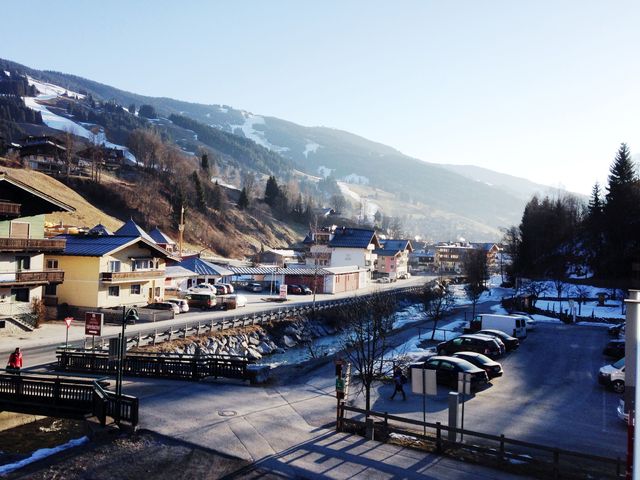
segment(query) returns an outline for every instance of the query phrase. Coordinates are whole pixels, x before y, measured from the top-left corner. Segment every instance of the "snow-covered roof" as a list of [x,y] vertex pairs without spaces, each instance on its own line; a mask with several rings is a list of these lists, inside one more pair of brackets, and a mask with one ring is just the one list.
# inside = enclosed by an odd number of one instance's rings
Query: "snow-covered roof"
[[183,278],[194,277],[198,274],[189,270],[185,268],[178,265],[174,265],[166,267],[165,272],[167,278]]

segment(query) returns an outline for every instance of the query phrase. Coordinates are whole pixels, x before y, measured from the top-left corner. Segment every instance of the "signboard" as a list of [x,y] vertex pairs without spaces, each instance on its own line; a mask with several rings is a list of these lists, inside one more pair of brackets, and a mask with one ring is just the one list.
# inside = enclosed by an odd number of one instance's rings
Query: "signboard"
[[280,285],[279,290],[279,297],[282,298],[286,299],[287,297],[287,285]]
[[73,320],[73,317],[67,317],[64,319],[67,329],[69,329]]
[[110,338],[109,341],[108,359],[111,361],[115,360],[119,358],[120,346],[120,338]]
[[470,375],[459,371],[458,376],[458,393],[463,393],[467,395],[471,394],[471,379]]
[[437,395],[436,370],[411,367],[411,383],[412,393],[419,394],[433,395]]
[[96,335],[100,336],[103,322],[103,314],[94,312],[86,312],[85,315],[85,335]]

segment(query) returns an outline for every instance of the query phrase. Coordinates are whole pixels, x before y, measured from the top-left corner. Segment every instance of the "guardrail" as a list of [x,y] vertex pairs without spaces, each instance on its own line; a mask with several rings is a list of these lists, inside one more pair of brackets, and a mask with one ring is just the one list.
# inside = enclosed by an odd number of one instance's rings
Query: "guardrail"
[[[123,374],[133,376],[175,378],[173,379],[197,380],[207,377],[214,377],[231,378],[245,380],[253,380],[253,374],[249,370],[250,361],[244,357],[220,355],[157,354],[136,352],[127,354],[123,363]],[[56,354],[58,361],[57,369],[61,371],[107,374],[116,374],[118,361],[110,359],[108,352],[98,352],[91,350],[58,350]]]
[[[360,430],[364,429],[367,437],[373,439],[377,432],[379,437],[386,437],[391,433],[407,435],[433,444],[439,454],[459,448],[487,454],[493,458],[506,461],[513,458],[519,463],[511,466],[524,465],[525,473],[532,473],[527,470],[534,461],[542,468],[550,471],[553,479],[561,478],[562,469],[593,474],[593,470],[598,468],[598,474],[607,475],[603,478],[622,478],[624,469],[623,461],[619,458],[613,458],[567,450],[505,437],[505,435],[495,435],[443,425],[439,422],[433,423],[372,411],[351,407],[341,403],[338,408],[337,431],[347,431],[350,424]],[[465,438],[480,438],[485,444],[449,440],[442,432],[453,433],[456,437],[459,433]],[[350,412],[362,415],[370,422],[346,417],[345,412]],[[525,448],[517,452],[507,451],[507,446]],[[548,458],[536,458],[537,453],[541,453]],[[392,423],[408,425],[408,427],[402,428]],[[434,434],[425,434],[426,429],[431,429]],[[383,420],[376,425],[372,418]],[[419,427],[419,431],[410,428]]]

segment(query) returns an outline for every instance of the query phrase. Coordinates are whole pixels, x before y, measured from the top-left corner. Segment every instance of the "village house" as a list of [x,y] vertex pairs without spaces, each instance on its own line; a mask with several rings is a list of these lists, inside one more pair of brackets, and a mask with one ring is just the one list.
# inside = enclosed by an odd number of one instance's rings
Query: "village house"
[[66,240],[65,249],[59,254],[47,254],[47,263],[55,264],[66,272],[65,282],[59,285],[55,294],[58,304],[65,303],[72,306],[94,308],[107,308],[125,305],[141,305],[163,299],[165,284],[165,266],[167,259],[176,259],[168,252],[156,244],[151,237],[131,219],[111,235],[98,228],[84,235],[62,235],[54,238]]
[[45,262],[45,254],[57,254],[65,249],[65,239],[47,239],[44,234],[45,214],[62,211],[74,211],[72,207],[5,174],[0,172],[0,328],[14,330],[21,327],[20,317],[32,313],[32,302],[41,299],[64,280],[64,272],[59,265],[53,262]]
[[435,249],[425,244],[424,244],[419,248],[415,248],[409,255],[409,268],[411,273],[427,272],[431,272],[435,271]]
[[389,239],[380,241],[382,247],[373,251],[377,256],[375,263],[375,271],[377,276],[385,276],[392,280],[395,280],[407,277],[409,272],[409,256],[413,249],[411,242],[408,240],[400,240]]
[[64,158],[66,153],[66,149],[56,137],[46,136],[40,136],[38,137],[27,137],[21,142],[20,155],[21,160],[24,165],[34,170],[52,173],[56,173],[65,170]]

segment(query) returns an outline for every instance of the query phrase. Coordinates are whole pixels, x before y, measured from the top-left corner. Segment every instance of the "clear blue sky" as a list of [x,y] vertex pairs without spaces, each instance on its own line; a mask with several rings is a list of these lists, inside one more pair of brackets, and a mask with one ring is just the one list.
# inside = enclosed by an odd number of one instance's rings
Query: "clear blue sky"
[[621,141],[629,144],[633,153],[640,153],[640,1],[607,1],[474,1],[286,1],[162,1],[56,2],[23,0],[3,2],[0,35],[0,56],[36,68],[75,74],[138,93],[205,103],[219,103],[312,126],[321,125],[344,129],[394,147],[405,153],[430,162],[472,164],[589,194],[594,181],[606,182],[608,168]]

